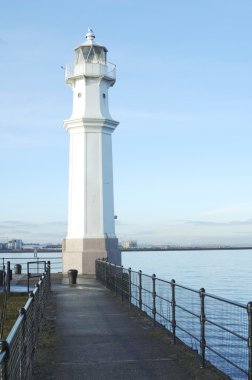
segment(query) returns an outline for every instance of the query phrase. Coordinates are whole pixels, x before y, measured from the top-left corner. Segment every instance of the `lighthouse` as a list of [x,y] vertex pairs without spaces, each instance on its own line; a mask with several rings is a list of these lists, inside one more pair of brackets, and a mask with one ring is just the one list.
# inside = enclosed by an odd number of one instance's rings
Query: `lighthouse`
[[121,264],[121,254],[118,248],[118,241],[115,234],[114,214],[113,179],[112,148],[112,134],[119,123],[112,118],[109,111],[108,98],[108,89],[114,85],[116,78],[116,66],[107,61],[107,48],[97,43],[93,31],[89,28],[85,41],[74,49],[74,59],[73,66],[66,66],[65,81],[72,88],[73,97],[72,116],[62,124],[70,136],[69,170],[68,221],[68,230],[66,238],[63,242],[63,273],[72,268],[77,269],[80,274],[95,274],[95,259],[100,258],[106,258],[116,264]]

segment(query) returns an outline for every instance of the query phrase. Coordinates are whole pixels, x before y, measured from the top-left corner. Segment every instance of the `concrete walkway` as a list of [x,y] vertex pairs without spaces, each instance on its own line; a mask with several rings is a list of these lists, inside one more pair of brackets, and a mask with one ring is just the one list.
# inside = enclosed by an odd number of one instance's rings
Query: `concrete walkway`
[[[49,335],[56,335],[56,339],[51,339],[39,349],[38,362],[35,366],[35,372],[34,379],[91,380],[133,379],[140,380],[159,379],[178,380],[201,379],[216,380],[227,378],[210,369],[200,369],[199,361],[195,354],[186,349],[183,345],[173,345],[172,340],[164,330],[157,328],[153,328],[149,320],[140,316],[137,312],[122,304],[112,293],[97,282],[94,278],[78,277],[78,282],[76,286],[69,287],[67,278],[53,286],[53,301],[56,307],[51,307],[47,319],[49,326]],[[53,331],[52,322],[56,325]]]

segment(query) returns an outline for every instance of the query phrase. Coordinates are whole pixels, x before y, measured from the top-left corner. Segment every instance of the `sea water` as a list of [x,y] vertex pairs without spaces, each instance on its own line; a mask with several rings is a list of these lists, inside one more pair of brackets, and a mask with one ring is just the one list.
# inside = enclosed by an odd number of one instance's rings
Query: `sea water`
[[[150,275],[154,274],[158,277],[169,281],[174,278],[177,283],[190,287],[197,290],[204,287],[206,292],[246,304],[247,302],[252,301],[252,249],[247,250],[213,250],[191,251],[168,251],[122,252],[122,263],[125,268],[131,267],[134,271],[142,270],[142,272]],[[45,260],[51,260],[52,273],[62,272],[62,252],[37,252],[37,254],[24,252],[15,253],[11,252],[9,253],[0,253],[0,267],[3,261],[10,260],[12,270],[17,263],[22,265],[24,271],[26,272],[26,265],[27,261]]]
[[202,251],[183,251],[141,252],[122,252],[122,263],[125,268],[130,267],[135,270],[142,270],[143,273],[151,274],[156,274],[157,277],[168,280],[175,279],[176,282],[195,289],[205,288],[206,292],[210,293],[239,302],[246,303],[252,300],[252,250],[206,250]]

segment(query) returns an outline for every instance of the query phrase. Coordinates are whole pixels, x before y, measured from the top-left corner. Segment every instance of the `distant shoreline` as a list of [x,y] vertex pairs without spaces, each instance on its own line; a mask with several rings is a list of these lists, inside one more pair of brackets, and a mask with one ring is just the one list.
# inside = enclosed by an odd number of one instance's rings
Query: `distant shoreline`
[[[234,250],[252,250],[252,246],[239,246],[235,247],[175,247],[165,248],[161,247],[143,248],[126,248],[128,249],[120,248],[121,253],[122,252],[145,252],[164,251],[162,252],[169,251],[213,251]],[[6,250],[0,250],[0,254],[3,253],[11,253],[15,254],[24,253],[34,253],[38,254],[43,253],[62,253],[62,249],[34,249],[12,250],[8,250],[4,249]]]
[[13,250],[9,250],[3,249],[5,250],[0,250],[0,254],[3,253],[38,253],[36,254],[43,253],[62,252],[62,249],[39,249],[35,248],[37,249],[29,249]]
[[133,248],[121,249],[121,252],[133,252],[140,251],[138,252],[145,251],[196,251],[215,250],[213,251],[220,250],[251,250],[252,248],[252,247],[249,246],[247,247],[242,246],[244,247],[179,247],[169,248],[165,248],[159,247],[161,248],[155,247],[157,248]]

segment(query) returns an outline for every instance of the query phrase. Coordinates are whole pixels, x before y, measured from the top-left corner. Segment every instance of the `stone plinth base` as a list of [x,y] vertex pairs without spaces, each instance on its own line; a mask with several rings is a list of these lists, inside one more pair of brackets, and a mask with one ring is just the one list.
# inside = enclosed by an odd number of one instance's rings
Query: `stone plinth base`
[[63,266],[62,270],[64,274],[70,269],[77,269],[79,274],[95,274],[95,260],[99,258],[107,258],[111,262],[118,265],[121,265],[121,253],[118,247],[118,239],[114,238],[104,238],[99,239],[65,239],[62,244],[63,260]]

